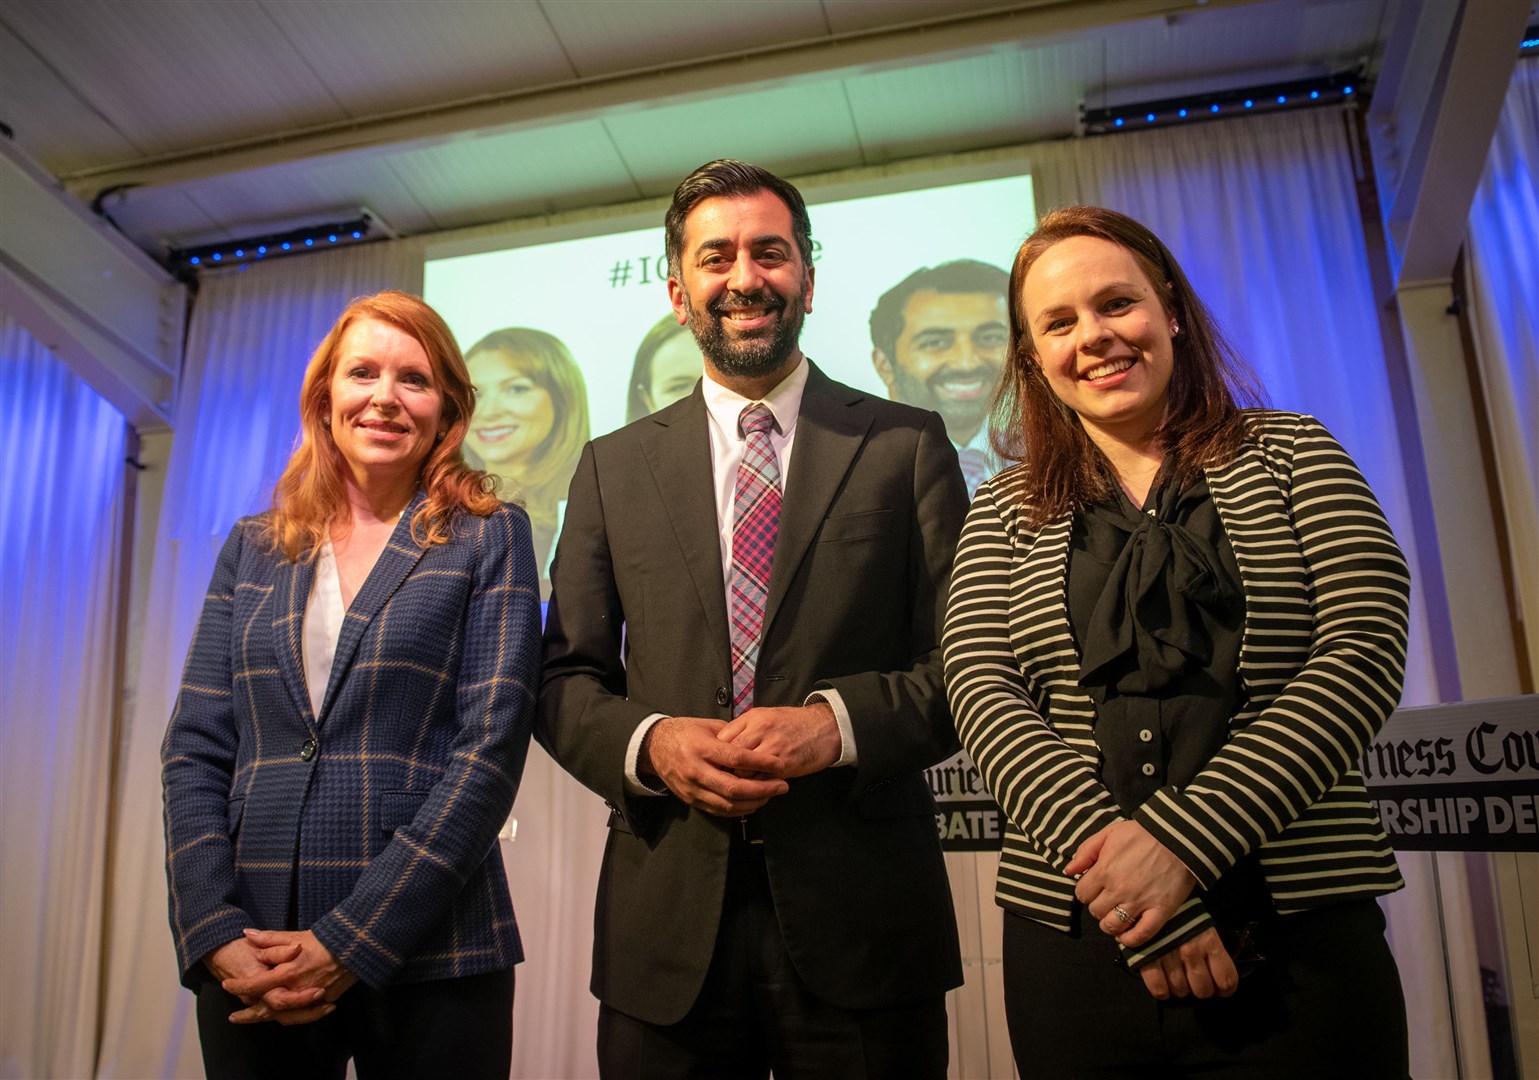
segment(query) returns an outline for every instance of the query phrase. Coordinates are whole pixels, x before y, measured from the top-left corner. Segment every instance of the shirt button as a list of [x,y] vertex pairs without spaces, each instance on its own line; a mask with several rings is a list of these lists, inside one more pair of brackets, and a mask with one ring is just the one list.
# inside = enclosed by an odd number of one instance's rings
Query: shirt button
[[1141,768],[1142,773],[1147,777],[1153,776],[1157,770],[1152,763],[1145,763]]
[[719,706],[725,706],[729,703],[730,699],[729,693],[726,687],[718,687],[715,698],[716,702]]
[[312,739],[307,739],[300,748],[299,755],[302,760],[308,762],[315,756],[317,749],[317,743]]
[[1141,742],[1148,743],[1153,740],[1153,732],[1149,729],[1141,729],[1138,736]]

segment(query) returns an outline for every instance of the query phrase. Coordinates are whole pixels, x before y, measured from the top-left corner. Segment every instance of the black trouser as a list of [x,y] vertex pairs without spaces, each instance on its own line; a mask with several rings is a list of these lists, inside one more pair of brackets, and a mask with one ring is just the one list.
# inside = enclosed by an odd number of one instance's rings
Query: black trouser
[[507,1079],[511,1068],[514,969],[479,975],[403,984],[376,990],[358,982],[338,999],[336,1012],[314,1023],[286,1027],[274,1022],[236,1026],[226,1018],[243,1004],[211,978],[198,991],[197,1016],[206,1074],[212,1080],[265,1080],[274,1076],[290,1080],[341,1080],[352,1057],[359,1079],[434,1077]]
[[1408,1074],[1408,1042],[1404,1002],[1398,972],[1384,936],[1384,918],[1376,902],[1362,899],[1296,915],[1262,918],[1253,936],[1262,960],[1229,998],[1155,1000],[1138,976],[1117,964],[1117,944],[1088,918],[1081,918],[1077,934],[1066,934],[1014,914],[1006,914],[1003,953],[1006,1009],[1014,1055],[1022,1080],[1126,1077],[1261,1080],[1406,1078]]
[[698,999],[682,1022],[668,1026],[649,1024],[604,1006],[600,1010],[598,1044],[601,1076],[613,1080],[761,1080],[773,1071],[776,1080],[860,1080],[944,1080],[949,1050],[944,995],[889,1008],[864,1010],[843,1009],[816,997],[796,972],[777,919],[760,846],[738,842],[732,848],[721,922],[711,963]]

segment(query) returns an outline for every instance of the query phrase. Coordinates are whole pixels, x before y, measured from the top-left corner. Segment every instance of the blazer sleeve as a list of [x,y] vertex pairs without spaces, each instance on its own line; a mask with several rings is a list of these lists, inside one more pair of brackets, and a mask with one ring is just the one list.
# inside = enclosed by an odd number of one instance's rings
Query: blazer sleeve
[[[1045,721],[1028,687],[1017,655],[1011,628],[1012,588],[1061,589],[1059,580],[1014,580],[1015,542],[998,500],[1010,498],[991,482],[980,488],[964,528],[951,583],[944,638],[947,691],[961,740],[981,772],[991,794],[1044,860],[1061,872],[1084,841],[1124,818],[1090,762]],[[1194,893],[1180,906],[1155,937],[1137,949],[1123,949],[1128,966],[1137,967],[1213,925],[1200,895]]]
[[1287,498],[1313,601],[1313,637],[1306,662],[1258,717],[1235,734],[1186,788],[1162,788],[1134,816],[1208,887],[1249,851],[1272,839],[1352,769],[1400,699],[1408,633],[1409,571],[1380,507],[1351,458],[1316,419],[1301,416],[1295,435]]
[[564,769],[601,797],[635,829],[649,799],[630,794],[625,787],[624,764],[629,740],[639,724],[657,710],[627,699],[627,682],[622,654],[625,617],[612,560],[595,456],[591,443],[585,446],[571,482],[563,529],[552,570],[552,598],[547,611],[542,682],[536,722],[536,739]]
[[220,551],[195,632],[162,748],[163,803],[170,923],[184,985],[195,985],[201,960],[216,948],[241,936],[242,929],[254,924],[238,904],[230,800],[238,739],[234,702],[230,639],[238,569],[248,521],[241,521],[232,530]]
[[527,515],[506,505],[488,517],[467,519],[476,527],[475,578],[460,637],[462,653],[455,689],[457,731],[447,768],[408,825],[401,827],[363,872],[348,898],[314,924],[312,931],[336,959],[371,987],[383,986],[412,953],[421,939],[443,918],[466,880],[484,862],[513,803],[527,754],[538,674],[539,611],[538,582]]
[[913,660],[908,668],[896,671],[862,673],[819,681],[816,687],[836,689],[849,712],[858,758],[855,793],[923,769],[957,751],[958,743],[945,695],[943,659],[940,645],[946,590],[967,505],[966,491],[956,454],[938,414],[930,412],[920,433],[911,465],[915,521],[911,536],[907,587],[909,599],[908,651]]

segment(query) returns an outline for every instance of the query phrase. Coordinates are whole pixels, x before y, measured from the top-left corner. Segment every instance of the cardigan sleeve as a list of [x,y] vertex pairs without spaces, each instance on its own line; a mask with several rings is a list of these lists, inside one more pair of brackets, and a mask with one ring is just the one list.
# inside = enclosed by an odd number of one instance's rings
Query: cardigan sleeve
[[528,518],[521,509],[505,506],[487,518],[472,519],[478,528],[475,584],[467,606],[462,633],[463,653],[456,684],[457,731],[448,765],[409,824],[397,829],[383,851],[369,863],[346,899],[316,922],[311,929],[337,960],[370,986],[383,986],[444,914],[466,880],[486,858],[512,805],[527,754],[537,682],[539,647],[539,607],[538,586]]
[[183,983],[190,987],[200,981],[200,961],[216,948],[240,937],[253,920],[239,905],[236,882],[231,793],[238,745],[230,646],[234,598],[244,536],[249,523],[243,520],[232,529],[220,552],[203,605],[162,746],[162,772],[169,915]]
[[1051,580],[1014,582],[1015,539],[1001,512],[997,479],[980,488],[965,523],[953,570],[943,640],[947,694],[961,741],[980,770],[992,795],[1045,861],[1062,871],[1082,842],[1123,817],[1097,776],[1093,765],[1045,721],[1024,678],[1012,638],[1012,589],[1056,588]]
[[1293,440],[1291,474],[1282,479],[1312,602],[1312,630],[1307,660],[1258,716],[1235,734],[1186,788],[1162,788],[1138,810],[1134,817],[1189,867],[1203,886],[1210,886],[1243,855],[1274,838],[1352,769],[1399,699],[1403,682],[1408,628],[1409,572],[1381,509],[1351,458],[1316,419],[1299,416]]

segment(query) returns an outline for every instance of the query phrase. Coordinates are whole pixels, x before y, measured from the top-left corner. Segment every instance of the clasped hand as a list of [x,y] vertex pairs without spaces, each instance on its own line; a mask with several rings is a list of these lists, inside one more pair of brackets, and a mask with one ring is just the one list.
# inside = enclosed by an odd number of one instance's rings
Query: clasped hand
[[[1075,894],[1103,930],[1128,949],[1150,942],[1192,892],[1197,882],[1189,870],[1141,825],[1127,819],[1101,830],[1082,844],[1064,872],[1077,878]],[[1137,969],[1149,991],[1155,998],[1230,996],[1238,986],[1238,972],[1215,930],[1210,928],[1162,954]]]
[[659,720],[648,733],[642,749],[642,768],[658,776],[675,795],[688,804],[715,815],[732,817],[750,814],[789,789],[788,780],[826,769],[839,759],[841,743],[838,725],[829,704],[816,702],[809,706],[749,709],[730,723],[707,718],[673,717]]
[[356,976],[343,967],[310,931],[273,931],[246,929],[242,937],[227,943],[207,956],[205,964],[220,981],[223,989],[240,999],[246,1007],[228,1017],[233,1023],[255,1023],[273,1020],[288,1026],[316,1021],[334,1011],[337,998],[357,981]]

